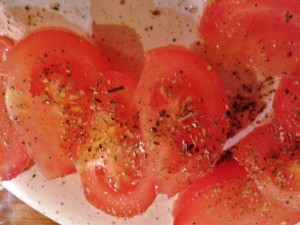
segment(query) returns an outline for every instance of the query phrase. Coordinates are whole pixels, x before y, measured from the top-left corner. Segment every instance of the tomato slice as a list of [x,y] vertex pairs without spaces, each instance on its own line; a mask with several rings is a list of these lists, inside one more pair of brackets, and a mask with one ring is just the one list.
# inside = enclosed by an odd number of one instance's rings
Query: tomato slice
[[158,192],[165,193],[171,196],[184,189],[198,178],[210,171],[217,161],[222,150],[222,144],[226,138],[226,134],[228,123],[226,116],[226,108],[227,100],[219,78],[209,64],[196,54],[182,47],[170,46],[152,50],[147,54],[145,64],[136,93],[136,100],[140,113],[142,133],[145,143],[145,149],[148,155],[149,161],[155,169],[158,179]]
[[0,134],[1,132],[0,141],[0,181],[5,180],[9,180],[15,177],[26,169],[29,165],[31,160],[25,149],[24,145],[19,139],[18,132],[14,127],[10,119],[6,108],[4,96],[5,96],[5,82],[4,75],[6,72],[6,62],[7,58],[6,53],[12,48],[14,44],[13,40],[6,37],[0,37],[0,56],[1,54],[0,63],[0,92],[2,93],[2,97],[0,99],[0,112],[1,116],[0,123]]
[[273,105],[275,118],[278,122],[285,124],[285,127],[290,128],[291,132],[300,137],[300,68],[297,68],[292,74],[281,79],[278,89],[275,94],[274,99]]
[[189,188],[180,194],[176,200],[173,212],[174,218],[174,225],[183,225],[200,224],[211,225],[240,224],[247,225],[258,224],[262,225],[275,224],[289,224],[293,225],[299,221],[300,215],[299,208],[296,210],[289,209],[278,203],[268,199],[260,193],[255,184],[247,175],[246,171],[234,161],[229,162],[224,162],[217,166],[213,172],[200,179]]
[[8,80],[6,100],[8,110],[21,137],[29,153],[46,178],[51,179],[67,175],[75,171],[75,167],[71,159],[76,153],[77,145],[85,141],[85,134],[84,130],[88,120],[91,105],[96,95],[94,89],[101,74],[109,68],[108,64],[92,44],[89,43],[86,39],[66,30],[52,29],[43,29],[35,32],[29,35],[19,42],[8,54]]
[[287,131],[283,125],[279,125],[275,123],[271,123],[257,128],[240,142],[234,151],[234,155],[241,164],[245,165],[245,166],[253,178],[257,181],[259,189],[269,198],[277,200],[288,207],[296,209],[300,209],[300,188],[299,184],[300,180],[300,144],[300,138]]
[[289,74],[294,70],[298,63],[300,56],[300,22],[299,18],[300,12],[300,2],[296,0],[290,0],[286,2],[279,0],[245,0],[239,1],[223,0],[214,1],[206,7],[200,25],[200,34],[208,48],[208,54],[212,59],[216,60],[220,63],[224,62],[229,62],[234,65],[242,65],[246,68],[249,67],[268,76],[273,76]]
[[155,176],[148,167],[147,160],[147,155],[143,149],[139,126],[138,111],[132,99],[132,95],[136,88],[137,80],[135,77],[113,72],[105,72],[101,80],[101,86],[98,87],[100,101],[95,102],[95,111],[90,127],[87,142],[79,146],[76,164],[81,178],[85,196],[90,203],[107,213],[119,217],[131,217],[143,213],[153,202],[156,196],[155,181]]

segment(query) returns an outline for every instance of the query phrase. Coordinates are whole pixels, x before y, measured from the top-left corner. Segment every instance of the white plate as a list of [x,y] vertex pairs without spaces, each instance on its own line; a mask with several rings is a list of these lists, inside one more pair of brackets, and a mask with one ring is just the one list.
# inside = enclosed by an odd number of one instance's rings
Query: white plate
[[[140,40],[130,40],[143,44],[144,50],[169,44],[180,44],[189,46],[198,41],[197,26],[204,2],[197,0],[137,0],[93,0],[89,1],[81,0],[68,1],[44,0],[35,1],[29,0],[20,0],[16,1],[6,0],[0,0],[0,34],[9,36],[15,39],[20,39],[29,31],[45,26],[56,26],[70,28],[78,32],[92,34],[97,26],[110,25],[129,26],[124,30],[132,32],[127,38],[140,38]],[[15,179],[9,182],[3,182],[4,187],[32,207],[60,224],[69,225],[109,225],[114,224],[147,225],[168,225],[172,224],[171,210],[173,201],[163,196],[158,196],[155,202],[145,214],[126,220],[109,216],[87,203],[84,197],[79,178],[76,174],[52,181],[46,181],[35,165],[29,170],[23,173]]]
[[[46,26],[56,26],[69,28],[78,32],[92,34],[100,27],[113,24],[125,28],[132,33],[124,36],[127,40],[142,44],[145,51],[152,48],[169,44],[180,44],[189,47],[199,41],[198,34],[198,23],[206,0],[88,0],[35,0],[20,0],[16,1],[6,0],[0,0],[0,34],[9,36],[15,39],[20,39],[29,31]],[[64,178],[51,181],[46,181],[34,165],[30,170],[23,173],[15,179],[9,182],[3,182],[4,186],[11,192],[32,207],[60,224],[69,225],[109,225],[113,224],[143,225],[172,225],[171,209],[174,199],[168,200],[165,196],[159,195],[153,205],[142,215],[127,220],[115,218],[105,214],[92,206],[85,200],[79,178],[76,174]],[[125,54],[137,54],[135,53],[129,51]],[[126,51],[126,47],[121,49]]]

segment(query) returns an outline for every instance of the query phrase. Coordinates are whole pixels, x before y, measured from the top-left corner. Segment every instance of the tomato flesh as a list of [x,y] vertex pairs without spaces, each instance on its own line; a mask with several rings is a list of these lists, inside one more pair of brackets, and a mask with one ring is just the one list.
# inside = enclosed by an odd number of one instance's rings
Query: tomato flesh
[[92,88],[97,85],[98,77],[109,68],[106,61],[95,48],[93,45],[83,38],[67,30],[51,29],[43,29],[35,32],[29,35],[19,42],[8,54],[8,80],[6,100],[7,107],[21,138],[24,142],[29,153],[33,158],[35,162],[47,179],[51,179],[63,176],[75,172],[75,167],[72,160],[76,152],[77,145],[85,140],[85,134],[84,130],[89,116],[89,107],[95,94]]
[[6,81],[4,77],[7,71],[6,64],[7,57],[6,55],[9,50],[13,47],[14,43],[12,40],[6,37],[0,37],[0,53],[1,57],[0,62],[0,91],[2,95],[0,99],[0,112],[1,116],[0,123],[0,134],[1,132],[0,141],[0,181],[9,180],[15,177],[25,170],[28,167],[31,160],[25,149],[24,145],[19,139],[17,130],[14,127],[9,117],[6,107],[4,98],[5,94]]
[[105,72],[101,84],[98,88],[100,102],[95,103],[95,110],[89,130],[89,137],[85,143],[79,146],[76,163],[82,182],[85,195],[88,201],[98,208],[109,214],[119,217],[131,217],[143,213],[152,203],[156,196],[155,181],[155,177],[146,162],[147,156],[141,145],[142,141],[140,133],[137,108],[132,100],[132,96],[137,84],[137,80],[135,77],[113,72]]
[[158,191],[171,196],[184,189],[199,177],[210,171],[218,159],[222,149],[222,144],[226,137],[228,121],[225,115],[227,101],[221,84],[219,78],[212,68],[198,55],[184,48],[175,46],[169,46],[152,50],[147,54],[145,64],[136,93],[136,100],[140,114],[142,132],[145,142],[145,149],[148,155],[149,161],[156,172],[158,179]]
[[299,210],[293,210],[285,207],[277,202],[271,201],[261,194],[252,180],[247,177],[247,174],[243,167],[239,166],[237,162],[233,161],[229,162],[224,162],[217,166],[211,174],[208,174],[195,183],[189,188],[180,194],[175,203],[173,212],[174,218],[174,225],[180,225],[203,224],[208,225],[243,224],[243,225],[252,224],[266,225],[273,224],[289,224],[293,225],[299,221],[300,214]]
[[284,124],[286,127],[290,129],[292,133],[299,137],[300,135],[300,68],[297,68],[292,74],[281,79],[279,85],[278,89],[275,95],[273,104],[275,120],[279,122]]
[[277,123],[271,123],[257,128],[240,142],[234,151],[234,155],[238,160],[242,164],[246,167],[253,179],[256,180],[260,189],[268,198],[277,200],[288,207],[296,209],[300,209],[300,188],[299,184],[300,180],[300,171],[299,162],[300,158],[299,143],[300,139],[286,130],[284,126]]

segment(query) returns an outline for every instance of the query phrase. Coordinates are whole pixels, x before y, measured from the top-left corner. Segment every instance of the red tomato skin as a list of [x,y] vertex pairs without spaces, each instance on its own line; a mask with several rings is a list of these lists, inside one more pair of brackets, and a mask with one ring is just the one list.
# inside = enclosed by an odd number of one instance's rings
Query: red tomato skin
[[244,165],[249,173],[257,182],[258,187],[266,197],[277,201],[289,208],[299,210],[300,208],[300,189],[299,184],[300,180],[299,159],[300,159],[299,144],[300,139],[288,131],[284,125],[275,122],[258,127],[251,133],[240,141],[237,146],[233,151],[234,157],[239,161],[241,165]]
[[219,0],[213,2],[206,7],[200,22],[200,34],[208,48],[208,54],[211,59],[217,60],[221,63],[225,61],[235,65],[242,65],[246,68],[249,67],[261,74],[276,76],[283,76],[292,72],[298,63],[300,57],[299,53],[300,45],[300,22],[299,18],[300,10],[300,1],[292,0],[283,3],[281,0],[270,1],[258,0],[244,0],[240,1],[230,0]]
[[194,224],[213,225],[217,224],[220,225],[237,224],[250,225],[254,224],[265,225],[281,224],[282,221],[288,224],[293,225],[299,221],[300,211],[288,209],[276,202],[269,201],[262,195],[251,180],[247,178],[247,174],[243,167],[239,166],[236,161],[222,163],[215,168],[213,172],[200,179],[190,187],[179,195],[175,203],[173,211],[174,221],[173,225],[189,225]]
[[[217,160],[222,150],[222,143],[226,137],[228,121],[225,117],[227,100],[223,88],[217,75],[205,61],[198,55],[182,47],[174,46],[168,46],[151,50],[146,57],[146,61],[135,96],[139,111],[143,137],[145,141],[145,149],[148,155],[149,163],[153,166],[158,178],[158,192],[172,196],[184,189],[199,177],[208,172]],[[190,118],[186,115],[194,114]]]
[[140,179],[139,183],[133,188],[124,192],[116,192],[104,182],[102,178],[97,175],[96,168],[93,172],[92,170],[85,171],[80,174],[82,183],[84,188],[84,192],[85,196],[90,203],[94,206],[100,209],[106,213],[117,217],[128,218],[144,213],[154,201],[156,197],[155,184],[155,178],[153,174],[144,171],[143,174],[144,177]]
[[275,94],[274,98],[273,105],[275,120],[282,124],[298,137],[300,136],[300,66],[290,75],[282,78],[279,82],[279,86]]
[[98,98],[103,102],[97,103],[94,118],[89,130],[90,134],[85,144],[79,146],[76,163],[86,198],[93,205],[108,214],[118,217],[123,217],[127,218],[141,214],[146,211],[153,202],[156,196],[155,177],[145,161],[147,157],[144,151],[140,149],[142,141],[139,128],[138,114],[136,106],[132,100],[132,95],[137,85],[137,78],[116,72],[109,71],[104,74],[101,84],[104,84],[97,90],[101,93]]
[[74,164],[71,158],[75,155],[77,143],[84,140],[84,127],[80,125],[73,126],[72,123],[87,118],[89,113],[89,97],[91,93],[90,87],[96,86],[98,76],[107,69],[110,69],[108,63],[100,54],[93,45],[83,38],[67,30],[51,28],[40,30],[30,34],[20,41],[8,54],[8,82],[6,100],[6,104],[11,117],[16,118],[14,123],[21,137],[24,141],[28,152],[47,179],[52,179],[70,174],[76,171]]
[[7,58],[6,53],[14,46],[14,41],[6,37],[0,37],[0,53],[1,57],[0,62],[0,72],[2,75],[0,78],[0,92],[2,93],[2,97],[0,99],[0,134],[1,132],[0,141],[0,181],[6,180],[10,180],[14,178],[22,172],[30,165],[31,159],[27,153],[24,146],[19,139],[18,133],[14,127],[8,115],[6,107],[4,98],[5,94],[5,84],[6,82],[3,75],[6,73],[6,62]]

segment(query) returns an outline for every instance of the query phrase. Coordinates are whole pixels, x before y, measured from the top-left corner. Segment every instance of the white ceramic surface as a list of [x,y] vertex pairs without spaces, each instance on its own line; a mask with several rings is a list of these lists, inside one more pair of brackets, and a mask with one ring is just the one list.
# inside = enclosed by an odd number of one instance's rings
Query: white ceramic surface
[[[206,0],[89,0],[20,0],[16,1],[10,0],[0,0],[0,35],[7,35],[15,39],[19,39],[29,31],[46,26],[57,26],[69,28],[78,32],[93,34],[98,26],[112,25],[125,26],[133,31],[143,46],[144,50],[168,44],[181,44],[189,47],[199,40],[197,32],[199,18]],[[143,225],[172,225],[172,219],[171,214],[173,199],[169,200],[164,196],[160,195],[145,214],[127,220],[114,218],[105,214],[91,206],[84,198],[79,178],[76,174],[52,181],[46,181],[34,165],[30,170],[25,172],[12,181],[2,183],[6,188],[32,207],[61,224],[66,225]]]

